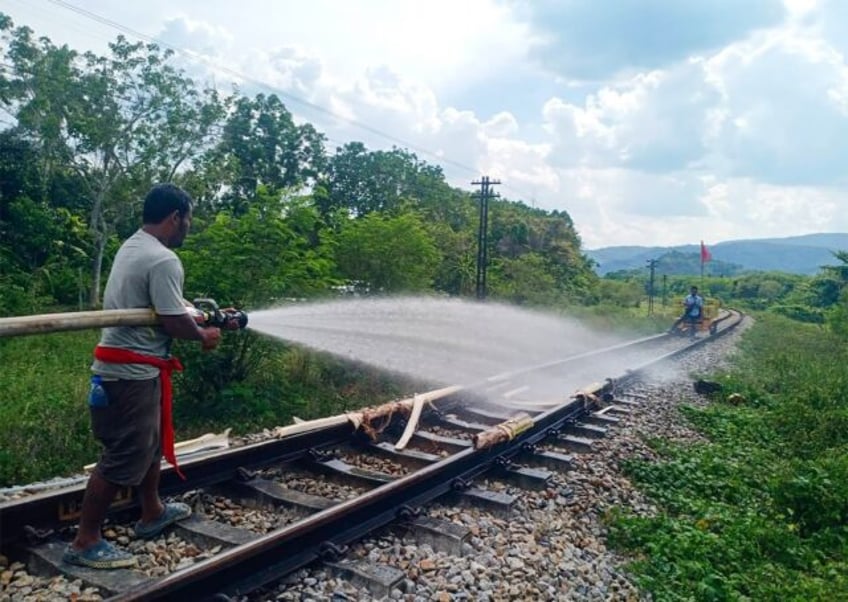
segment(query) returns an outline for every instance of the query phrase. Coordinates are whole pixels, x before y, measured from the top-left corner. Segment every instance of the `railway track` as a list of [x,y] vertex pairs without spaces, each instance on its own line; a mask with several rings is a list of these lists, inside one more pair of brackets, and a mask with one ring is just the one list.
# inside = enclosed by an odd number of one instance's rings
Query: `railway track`
[[[605,436],[639,400],[638,395],[626,397],[620,393],[653,365],[688,351],[693,346],[677,337],[659,335],[502,375],[472,385],[451,387],[419,396],[428,399],[419,423],[414,423],[415,401],[379,412],[358,426],[348,420],[324,428],[180,461],[188,481],[180,481],[170,469],[163,470],[161,494],[190,502],[196,510],[193,517],[176,525],[163,544],[135,542],[130,529],[137,507],[128,491],[116,502],[105,536],[147,558],[163,548],[181,548],[182,559],[165,566],[142,562],[137,569],[94,571],[62,564],[61,555],[77,517],[84,486],[67,487],[0,504],[0,546],[4,554],[25,564],[27,573],[62,576],[79,581],[102,597],[117,600],[181,599],[190,600],[245,596],[317,560],[347,579],[368,585],[376,598],[389,593],[405,575],[398,569],[346,557],[349,545],[390,524],[435,547],[460,553],[469,533],[452,522],[432,517],[420,511],[435,500],[450,505],[480,507],[497,516],[509,516],[516,499],[502,487],[481,487],[481,481],[508,483],[519,489],[546,489],[553,471],[571,470],[575,454],[591,453],[594,439]],[[714,335],[693,344],[704,345],[734,328],[742,318],[737,312],[727,312]],[[232,524],[232,508],[261,517],[247,527]],[[410,421],[406,446],[397,445]],[[559,391],[578,391],[571,395],[555,394]]]

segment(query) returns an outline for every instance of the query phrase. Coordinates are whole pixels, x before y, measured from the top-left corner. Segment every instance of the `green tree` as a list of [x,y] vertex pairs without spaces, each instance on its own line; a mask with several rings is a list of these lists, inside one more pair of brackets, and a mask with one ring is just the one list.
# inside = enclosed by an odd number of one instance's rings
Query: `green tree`
[[759,284],[758,291],[759,297],[772,302],[779,298],[784,292],[784,286],[779,282],[770,278],[769,280],[765,280]]
[[848,284],[848,251],[841,250],[833,253],[835,258],[840,262],[839,264],[823,266],[822,269],[823,273],[832,277],[843,285]]
[[557,298],[557,289],[554,277],[550,271],[548,263],[544,257],[536,253],[524,253],[516,258],[501,258],[496,261],[488,281],[488,287],[491,298],[506,300],[518,304],[547,305],[552,304]]
[[44,184],[39,166],[40,160],[38,148],[14,129],[0,132],[0,242],[0,310],[8,314],[37,311],[43,306],[57,303],[76,304],[80,286],[80,270],[86,266],[90,253],[85,221],[67,208],[49,203],[43,196],[45,190],[54,186]]
[[373,292],[406,292],[427,290],[431,287],[440,258],[437,248],[419,216],[412,213],[405,213],[398,216],[390,216],[377,212],[373,212],[358,220],[351,220],[341,229],[336,250],[336,261],[341,275],[349,281],[354,282]]
[[296,125],[292,115],[276,95],[267,96],[260,94],[254,98],[238,97],[231,99],[232,109],[225,123],[220,141],[205,159],[203,166],[208,175],[213,175],[213,185],[204,195],[213,206],[225,208],[237,215],[246,211],[261,187],[267,192],[280,193],[287,189],[300,190],[315,183],[325,167],[324,137],[310,124]]
[[[533,272],[537,276],[536,293],[531,294],[536,303],[555,299],[560,301],[585,295],[598,284],[591,262],[580,250],[580,241],[569,215],[564,211],[548,212],[519,203],[499,200],[490,203],[490,250],[492,281],[508,282],[516,279],[518,273],[526,275]],[[512,291],[506,296],[517,299],[526,294],[507,288]],[[517,273],[510,275],[506,273],[498,274],[500,269]]]
[[427,221],[426,226],[438,250],[441,259],[435,273],[434,280],[434,287],[439,291],[458,296],[470,296],[475,294],[476,282],[477,243],[475,234],[468,228],[455,230],[449,224],[442,221]]
[[[640,282],[634,280],[628,281],[624,281],[616,279],[605,278],[600,280],[598,287],[598,295],[600,299],[617,306],[626,307],[634,307],[638,306],[644,295]],[[659,294],[663,293],[660,289]]]
[[834,265],[824,266],[821,271],[826,281],[819,280],[820,285],[829,281],[830,287],[820,287],[832,296],[834,289],[838,287],[838,297],[835,303],[829,305],[830,309],[827,313],[827,323],[832,331],[843,337],[848,337],[848,251],[839,251],[834,253],[835,258],[841,263]]
[[187,294],[196,297],[214,297],[223,303],[260,308],[284,297],[295,297],[311,295],[327,290],[332,283],[331,274],[333,267],[329,248],[316,238],[320,221],[316,210],[304,199],[271,192],[261,186],[254,202],[245,214],[235,215],[225,211],[218,213],[213,222],[200,232],[188,237],[180,253],[185,263]]
[[0,40],[3,51],[3,67],[0,71],[0,106],[16,123],[15,134],[29,142],[36,151],[29,158],[35,160],[32,166],[38,171],[37,181],[40,187],[38,194],[32,194],[33,198],[46,199],[51,175],[54,170],[67,163],[70,158],[70,152],[65,142],[69,110],[78,89],[75,84],[79,76],[75,63],[78,57],[77,53],[65,46],[58,48],[46,38],[34,39],[32,30],[26,27],[15,28],[11,19],[0,12]]
[[3,22],[8,40],[4,59],[9,64],[10,76],[0,81],[0,96],[8,111],[15,113],[20,130],[38,142],[45,182],[49,173],[68,168],[78,176],[89,202],[88,224],[93,244],[89,301],[92,306],[98,306],[105,249],[110,238],[122,222],[134,229],[138,221],[129,203],[135,202],[153,181],[173,179],[178,170],[205,147],[222,112],[215,91],[199,91],[183,73],[167,63],[172,53],[154,45],[132,44],[121,36],[111,45],[109,57],[86,53],[82,58],[66,47],[57,48],[46,38],[35,41],[29,28],[12,29],[9,20]]
[[822,274],[815,277],[811,280],[801,289],[800,294],[804,303],[819,308],[825,308],[830,307],[837,303],[839,299],[841,288],[841,283],[838,279],[826,274]]
[[411,204],[414,209],[434,203],[438,197],[448,189],[441,169],[418,159],[414,153],[396,147],[389,151],[368,151],[362,142],[351,142],[338,149],[335,155],[329,160],[325,185],[328,194],[318,207],[325,215],[339,209],[347,209],[352,216],[361,217],[373,212],[396,212]]
[[[132,44],[120,36],[110,47],[111,56],[103,57],[87,52],[85,73],[81,79],[81,97],[69,126],[74,159],[71,164],[86,184],[92,201],[90,225],[94,234],[95,252],[93,260],[90,302],[94,306],[99,304],[100,279],[106,243],[120,221],[136,213],[128,209],[130,202],[136,203],[152,182],[172,180],[179,169],[193,157],[199,155],[209,142],[222,113],[222,107],[214,90],[199,91],[192,81],[168,63],[173,53],[153,45]],[[136,217],[129,227],[134,228],[137,223]]]

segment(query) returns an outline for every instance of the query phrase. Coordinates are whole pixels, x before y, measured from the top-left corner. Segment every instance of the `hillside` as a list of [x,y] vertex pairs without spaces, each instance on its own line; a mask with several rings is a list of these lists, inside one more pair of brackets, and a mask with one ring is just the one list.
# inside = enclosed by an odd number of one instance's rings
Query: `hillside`
[[[794,237],[778,238],[734,240],[708,245],[714,261],[707,264],[706,272],[711,273],[710,267],[729,264],[738,266],[745,271],[777,271],[800,274],[814,274],[824,265],[834,265],[833,251],[848,250],[848,233],[818,233]],[[699,253],[699,244],[668,247],[621,246],[587,250],[585,254],[599,264],[596,270],[601,275],[616,271],[643,268],[649,259],[658,259],[667,254],[676,252],[690,255]]]

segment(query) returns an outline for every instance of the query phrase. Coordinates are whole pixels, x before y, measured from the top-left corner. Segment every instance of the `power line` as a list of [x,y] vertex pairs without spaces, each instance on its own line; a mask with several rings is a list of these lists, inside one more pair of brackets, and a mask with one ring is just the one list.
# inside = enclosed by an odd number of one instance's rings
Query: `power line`
[[153,43],[199,60],[224,73],[272,91],[292,101],[318,112],[368,132],[402,146],[430,156],[460,169],[474,173],[479,173],[477,169],[449,159],[418,145],[409,142],[357,120],[346,117],[322,106],[275,87],[269,84],[231,68],[217,63],[212,59],[202,54],[162,41],[98,14],[79,7],[63,0],[48,0],[48,2],[115,29],[134,37]]
[[[403,147],[431,157],[440,162],[471,173],[479,173],[480,170],[403,139],[363,122],[345,116],[325,107],[281,89],[235,69],[228,67],[201,53],[157,39],[107,17],[77,6],[64,0],[47,0],[47,2],[75,13],[83,17],[124,33],[130,36],[171,50],[178,54],[198,60],[218,71],[268,90],[307,108],[375,135]],[[526,193],[510,185],[503,185],[508,189],[513,191],[520,197],[531,198]],[[345,145],[324,135],[327,141],[340,146]]]
[[[99,30],[99,34],[94,32],[88,24],[72,20],[63,20],[62,25],[63,31],[71,30],[84,37],[102,42],[106,34],[105,30]],[[56,11],[48,6],[40,6],[31,0],[0,0],[0,1],[11,2],[19,5],[30,11],[39,13],[44,18],[49,20],[56,19]],[[112,39],[111,34],[107,34],[110,35],[109,40]]]
[[[114,98],[128,103],[137,102],[140,98],[123,95],[112,92],[111,95]],[[330,137],[323,133],[321,133],[325,141],[341,147],[343,147],[346,143]],[[64,81],[55,77],[40,75],[39,78],[42,81],[49,81],[55,83],[65,83]],[[14,65],[0,61],[0,67],[8,69],[12,71],[16,71],[17,67]],[[326,148],[324,152],[329,152]],[[1,105],[0,109],[4,109]]]

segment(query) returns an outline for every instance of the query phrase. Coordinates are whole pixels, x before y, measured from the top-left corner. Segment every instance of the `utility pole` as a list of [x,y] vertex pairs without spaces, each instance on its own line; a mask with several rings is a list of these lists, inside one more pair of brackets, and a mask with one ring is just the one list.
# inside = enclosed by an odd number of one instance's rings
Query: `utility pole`
[[652,315],[653,313],[654,286],[655,270],[658,259],[651,259],[647,261],[650,272],[650,276],[648,288],[648,315]]
[[488,262],[488,204],[490,199],[499,196],[492,191],[492,186],[502,183],[497,180],[491,180],[488,176],[484,176],[478,181],[473,181],[472,185],[480,185],[480,192],[474,194],[480,198],[480,212],[478,234],[478,246],[476,280],[476,295],[478,299],[483,300],[487,297],[486,274]]
[[663,274],[662,281],[663,281],[662,296],[662,306],[666,308],[667,302],[667,274]]

